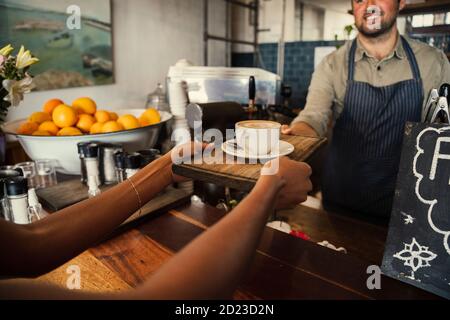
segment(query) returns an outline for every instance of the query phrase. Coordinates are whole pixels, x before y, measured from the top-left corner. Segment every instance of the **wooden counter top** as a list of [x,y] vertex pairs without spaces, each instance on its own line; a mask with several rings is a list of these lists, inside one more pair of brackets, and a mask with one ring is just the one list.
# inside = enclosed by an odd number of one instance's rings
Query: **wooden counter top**
[[[330,242],[334,241],[347,248],[349,254],[344,254],[266,227],[251,268],[234,295],[235,299],[431,299],[437,297],[405,283],[382,276],[381,290],[368,290],[366,286],[367,268],[374,260],[379,261],[386,230],[369,225],[359,224],[356,229],[352,221],[322,212],[300,207],[303,217],[302,223],[314,241],[322,239],[321,233],[325,234]],[[145,217],[120,230],[108,240],[90,249],[58,269],[42,277],[37,281],[48,281],[65,286],[67,276],[66,267],[75,264],[80,267],[82,289],[93,291],[122,291],[136,286],[144,281],[167,260],[192,240],[223,217],[224,212],[199,202],[188,204],[158,215]]]

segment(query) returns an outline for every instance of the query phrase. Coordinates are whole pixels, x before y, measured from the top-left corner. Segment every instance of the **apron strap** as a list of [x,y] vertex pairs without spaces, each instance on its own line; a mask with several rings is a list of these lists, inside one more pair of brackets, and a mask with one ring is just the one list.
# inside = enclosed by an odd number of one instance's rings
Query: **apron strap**
[[349,55],[349,60],[348,75],[348,79],[349,81],[353,81],[354,77],[355,63],[355,56],[357,45],[357,40],[355,39],[352,44]]
[[[402,35],[401,38],[402,44],[405,51],[415,80],[420,80],[421,78],[420,72],[417,61],[414,54],[412,49],[406,39]],[[357,40],[355,39],[352,44],[349,55],[348,79],[348,80],[353,82],[355,70],[355,55],[357,47]]]
[[414,79],[417,80],[421,80],[421,76],[418,64],[414,53],[412,49],[406,39],[402,36],[401,37],[402,43],[410,64]]

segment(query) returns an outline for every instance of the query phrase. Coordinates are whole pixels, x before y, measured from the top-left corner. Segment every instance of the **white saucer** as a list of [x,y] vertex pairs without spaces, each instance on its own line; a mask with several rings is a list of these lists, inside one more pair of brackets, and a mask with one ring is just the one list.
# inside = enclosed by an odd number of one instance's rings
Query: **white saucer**
[[270,154],[264,155],[253,155],[249,154],[239,147],[238,148],[237,144],[234,139],[227,141],[223,143],[221,147],[223,151],[227,154],[241,158],[252,159],[273,159],[279,157],[288,155],[292,153],[295,149],[293,145],[288,142],[280,140],[279,143],[279,152],[275,153],[271,152]]

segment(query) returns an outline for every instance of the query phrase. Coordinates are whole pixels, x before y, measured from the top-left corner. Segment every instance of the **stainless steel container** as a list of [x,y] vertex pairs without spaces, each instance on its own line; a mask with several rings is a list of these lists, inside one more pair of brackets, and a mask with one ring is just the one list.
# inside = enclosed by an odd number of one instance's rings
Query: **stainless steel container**
[[9,202],[10,214],[13,222],[17,224],[29,224],[30,220],[28,208],[28,183],[27,179],[21,176],[9,178],[5,179],[6,192],[6,196]]
[[126,178],[125,173],[125,168],[124,157],[127,155],[123,152],[115,152],[114,155],[115,168],[116,176],[118,183],[119,183],[123,182]]
[[117,152],[123,152],[123,147],[118,144],[102,144],[100,147],[100,153],[99,158],[100,166],[100,170],[103,180],[105,184],[112,184],[118,182],[118,178],[116,173],[116,169],[114,155]]
[[136,151],[142,156],[141,163],[141,168],[145,167],[147,165],[152,162],[160,155],[160,151],[157,149],[147,149],[143,150]]
[[124,160],[124,164],[126,177],[128,179],[138,172],[141,167],[142,161],[142,156],[138,153],[127,154]]
[[9,178],[17,177],[21,176],[21,173],[17,170],[16,170],[9,168],[4,167],[2,168],[7,170],[0,170],[0,215],[7,221],[12,221],[9,204],[8,200],[6,196],[6,190],[5,181]]

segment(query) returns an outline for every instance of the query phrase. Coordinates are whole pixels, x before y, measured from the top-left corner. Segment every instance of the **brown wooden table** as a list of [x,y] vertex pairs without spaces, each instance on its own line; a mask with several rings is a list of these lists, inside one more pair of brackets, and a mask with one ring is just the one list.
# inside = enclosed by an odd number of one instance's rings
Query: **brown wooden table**
[[[380,264],[386,231],[382,228],[354,221],[321,211],[299,206],[297,213],[302,216],[302,220],[297,220],[314,241],[320,240],[324,234],[332,241],[347,248],[349,254],[344,254],[266,227],[262,238],[250,269],[234,295],[234,299],[434,299],[436,296],[404,283],[382,276],[381,290],[369,290],[366,285],[368,266],[374,263]],[[135,221],[119,230],[108,240],[88,250],[58,269],[36,280],[47,281],[64,286],[67,279],[66,267],[75,264],[80,267],[82,289],[93,291],[120,291],[135,287],[144,281],[166,261],[196,237],[222,218],[225,212],[199,202],[193,202],[156,215],[145,217],[141,220]],[[216,257],[220,260],[220,251]]]

